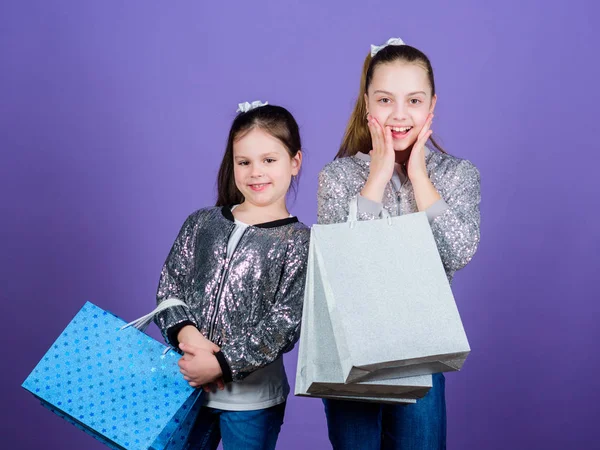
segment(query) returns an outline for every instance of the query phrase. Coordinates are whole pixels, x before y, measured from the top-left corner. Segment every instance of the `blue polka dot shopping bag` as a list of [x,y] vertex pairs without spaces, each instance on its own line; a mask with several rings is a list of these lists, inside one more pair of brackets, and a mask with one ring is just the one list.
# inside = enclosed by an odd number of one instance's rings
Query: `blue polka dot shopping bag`
[[180,374],[177,364],[180,355],[142,332],[158,310],[128,325],[115,315],[87,302],[76,315],[24,382],[22,386],[38,398],[44,406],[113,449],[133,449],[176,450],[185,448],[187,438],[201,405],[200,390],[191,388]]

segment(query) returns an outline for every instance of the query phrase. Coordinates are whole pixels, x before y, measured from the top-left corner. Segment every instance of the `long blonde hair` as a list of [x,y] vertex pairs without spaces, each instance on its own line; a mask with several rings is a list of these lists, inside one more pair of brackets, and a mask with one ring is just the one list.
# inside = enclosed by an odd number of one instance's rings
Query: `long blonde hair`
[[[420,64],[427,72],[432,92],[432,98],[435,93],[435,84],[432,66],[427,56],[416,48],[406,45],[389,45],[372,57],[369,52],[363,63],[359,93],[354,108],[347,125],[342,142],[336,157],[352,156],[360,152],[367,153],[372,149],[372,141],[366,119],[367,111],[364,99],[370,85],[375,68],[381,64],[397,61]],[[447,153],[431,136],[430,141],[437,150]]]

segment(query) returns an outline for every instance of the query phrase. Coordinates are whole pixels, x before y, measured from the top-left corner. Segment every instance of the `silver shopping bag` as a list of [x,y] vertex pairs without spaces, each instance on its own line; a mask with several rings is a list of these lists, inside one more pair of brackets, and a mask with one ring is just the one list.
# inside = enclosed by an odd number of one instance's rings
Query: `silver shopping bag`
[[346,384],[343,379],[342,370],[326,303],[322,297],[320,302],[314,302],[321,297],[313,294],[323,290],[319,272],[314,270],[315,266],[313,241],[311,240],[308,263],[301,334],[296,379],[295,394],[301,396],[356,400],[391,403],[416,403],[416,398],[424,396],[431,387],[431,375],[424,376]]
[[[342,383],[353,383],[413,376],[459,370],[470,352],[468,341],[425,213],[417,213],[368,221],[357,221],[356,203],[352,201],[348,223],[314,225],[311,232],[313,275],[313,290],[308,292],[314,305],[326,304],[342,376]],[[319,373],[319,367],[314,364],[314,370]]]

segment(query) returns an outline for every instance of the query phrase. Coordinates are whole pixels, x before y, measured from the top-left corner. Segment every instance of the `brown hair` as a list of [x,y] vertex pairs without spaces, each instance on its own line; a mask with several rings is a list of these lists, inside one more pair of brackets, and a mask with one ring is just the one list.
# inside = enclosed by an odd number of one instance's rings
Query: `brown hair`
[[[419,50],[411,46],[405,45],[388,45],[381,50],[372,58],[369,52],[363,64],[359,94],[357,100],[345,131],[344,137],[336,157],[352,156],[360,152],[367,153],[372,149],[372,141],[366,119],[367,112],[364,97],[371,83],[375,68],[379,65],[396,61],[419,64],[426,70],[431,88],[433,97],[435,93],[435,84],[432,66],[427,56]],[[445,153],[442,147],[431,137],[430,140],[436,149]]]
[[[272,105],[267,105],[252,109],[247,112],[242,112],[236,116],[232,124],[229,134],[225,152],[218,174],[217,183],[217,195],[216,206],[226,206],[243,203],[244,197],[235,184],[234,172],[233,143],[255,128],[259,128],[279,140],[286,148],[291,158],[295,157],[301,149],[301,143],[298,125],[291,113],[283,107]],[[292,188],[295,188],[296,176],[292,181]]]

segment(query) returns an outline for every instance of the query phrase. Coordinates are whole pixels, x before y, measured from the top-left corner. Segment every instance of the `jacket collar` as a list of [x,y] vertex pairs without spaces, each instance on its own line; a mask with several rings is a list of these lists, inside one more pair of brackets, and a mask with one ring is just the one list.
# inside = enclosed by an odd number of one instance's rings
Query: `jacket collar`
[[[254,225],[250,225],[258,228],[262,228],[266,229],[279,227],[298,222],[298,218],[294,216],[295,217],[291,217],[263,223]],[[222,215],[227,219],[233,223],[235,220],[233,215],[231,211],[231,205],[227,206],[223,206],[221,209]]]

